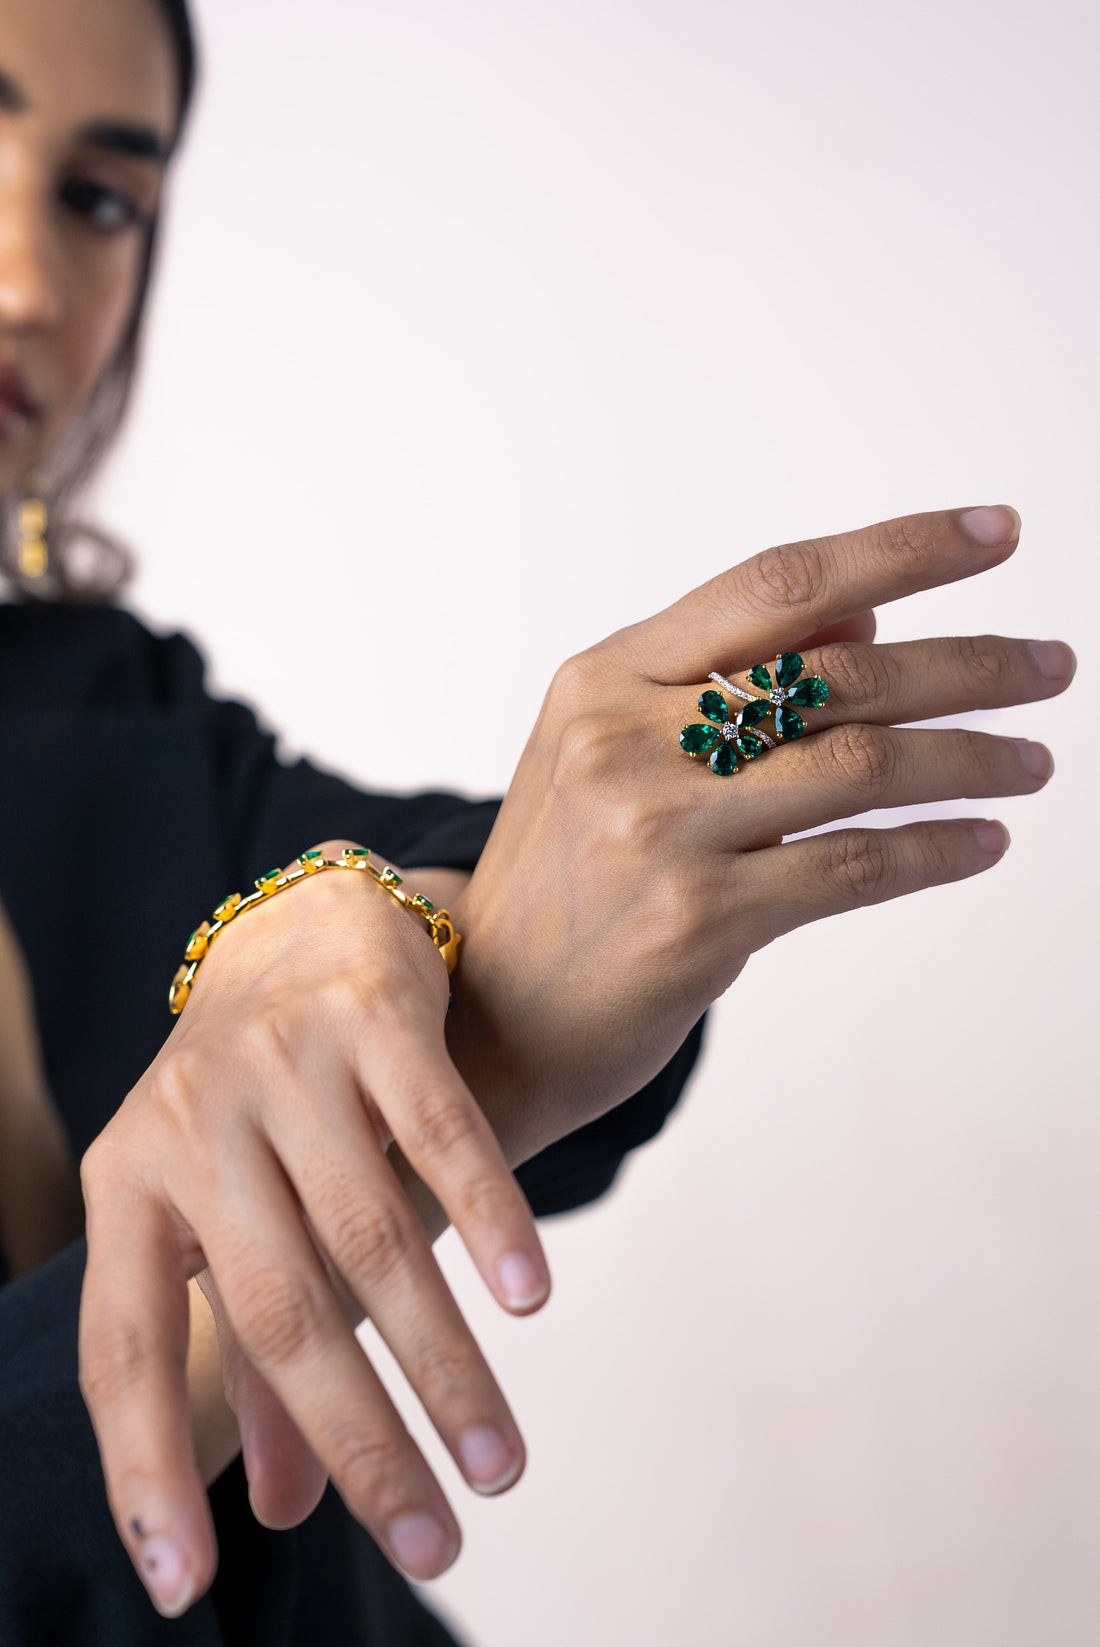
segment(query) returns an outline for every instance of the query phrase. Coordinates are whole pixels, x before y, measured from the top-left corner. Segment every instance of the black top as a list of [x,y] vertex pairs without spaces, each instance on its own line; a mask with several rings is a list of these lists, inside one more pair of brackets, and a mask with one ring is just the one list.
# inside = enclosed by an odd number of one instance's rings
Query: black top
[[[196,914],[320,838],[357,838],[405,866],[474,867],[497,808],[439,792],[396,798],[364,791],[304,760],[287,766],[248,708],[206,695],[200,656],[184,636],[156,637],[119,609],[0,605],[0,894],[29,964],[49,1084],[78,1160],[153,1058],[171,1027],[165,992]],[[77,1321],[86,1245],[80,1239],[30,1275],[0,1285],[0,1642],[5,1647],[252,1647],[442,1647],[453,1639],[422,1606],[329,1484],[316,1511],[297,1530],[268,1532],[251,1515],[240,1456],[209,1490],[221,1557],[214,1586],[180,1621],[159,1618],[138,1579],[110,1518],[95,1440],[77,1382]],[[635,1097],[541,1153],[516,1173],[536,1214],[556,1213],[584,1204],[608,1190],[626,1153],[655,1135],[678,1098],[700,1048],[700,1024],[665,1070]]]

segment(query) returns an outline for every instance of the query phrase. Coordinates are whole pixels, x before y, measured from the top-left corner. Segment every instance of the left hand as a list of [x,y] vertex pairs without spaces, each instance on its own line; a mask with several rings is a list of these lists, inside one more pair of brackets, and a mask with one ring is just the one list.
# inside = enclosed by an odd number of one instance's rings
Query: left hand
[[[481,1111],[451,1063],[443,1038],[450,981],[426,929],[360,873],[329,870],[240,918],[203,960],[188,1006],[153,1064],[82,1159],[88,1249],[79,1330],[80,1384],[96,1430],[111,1510],[124,1543],[161,1611],[173,1617],[210,1584],[217,1563],[214,1530],[194,1448],[187,1407],[188,1280],[210,1267],[218,1284],[208,1295],[222,1317],[227,1393],[237,1403],[256,1513],[273,1524],[302,1520],[330,1474],[351,1510],[401,1568],[418,1578],[434,1576],[455,1558],[461,1534],[446,1498],[355,1338],[351,1326],[369,1312],[472,1487],[499,1492],[519,1477],[525,1455],[515,1421],[436,1265],[420,1220],[385,1155],[392,1139],[455,1224],[497,1301],[518,1314],[539,1307],[549,1292],[548,1273],[531,1212]],[[263,1444],[267,1424],[294,1441],[288,1455]],[[324,843],[331,858],[345,843]]]

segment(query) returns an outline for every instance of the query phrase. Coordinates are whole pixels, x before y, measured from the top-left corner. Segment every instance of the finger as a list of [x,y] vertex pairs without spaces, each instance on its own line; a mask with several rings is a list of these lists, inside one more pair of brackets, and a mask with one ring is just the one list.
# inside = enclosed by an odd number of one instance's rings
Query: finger
[[357,1106],[331,1114],[308,1150],[294,1149],[292,1140],[273,1135],[272,1143],[284,1163],[317,1238],[352,1294],[357,1297],[394,1356],[470,1486],[482,1493],[498,1493],[518,1480],[524,1461],[523,1443],[511,1411],[441,1273],[425,1237],[390,1166],[377,1149],[362,1110]]
[[625,651],[636,668],[653,680],[670,684],[705,680],[710,671],[744,670],[794,646],[798,638],[892,600],[979,573],[1007,558],[1017,543],[1019,518],[1014,509],[999,505],[991,509],[941,511],[900,517],[846,533],[773,547],[714,578],[653,618],[611,637],[604,647]]
[[238,1347],[236,1362],[233,1403],[237,1415],[242,1445],[242,1458],[249,1485],[249,1500],[256,1519],[269,1529],[284,1530],[300,1525],[317,1507],[328,1483],[328,1475],[278,1396]]
[[461,1543],[459,1529],[447,1500],[340,1310],[316,1252],[304,1228],[300,1203],[265,1139],[243,1137],[232,1164],[232,1184],[203,1185],[204,1203],[219,1209],[207,1227],[181,1194],[181,1211],[202,1233],[203,1245],[242,1350],[278,1398],[352,1512],[409,1575],[421,1579],[439,1575],[453,1560]]
[[811,921],[973,876],[997,864],[1009,845],[1008,832],[1000,822],[972,819],[923,821],[885,830],[858,828],[835,831],[760,851],[741,861],[737,890],[739,919],[751,922],[754,948]]
[[96,1434],[112,1516],[134,1566],[163,1617],[178,1617],[212,1582],[217,1562],[217,1545],[208,1501],[196,1460],[188,1400],[186,1369],[189,1327],[188,1278],[168,1212],[142,1187],[112,1172],[106,1155],[93,1144],[80,1163],[87,1210],[87,1258],[78,1323],[79,1384]]
[[[802,679],[818,674],[830,688],[827,702],[809,711],[812,732],[847,720],[899,724],[1038,701],[1061,694],[1073,679],[1077,661],[1070,647],[1061,641],[1034,642],[995,636],[935,638],[887,645],[834,644],[804,652]],[[744,674],[736,681],[756,696],[761,695]]]
[[225,1395],[237,1419],[243,1461],[253,1513],[263,1526],[279,1530],[297,1526],[315,1510],[327,1484],[327,1475],[281,1402],[242,1351],[211,1269],[206,1268],[197,1278],[215,1319]]
[[437,1038],[421,1022],[406,1021],[403,1003],[395,1002],[390,1009],[391,1032],[373,1035],[363,1050],[360,1068],[363,1087],[386,1116],[402,1154],[439,1201],[499,1304],[516,1314],[527,1314],[543,1306],[550,1293],[550,1273],[531,1209],[484,1114],[449,1058],[440,1024]]
[[771,845],[778,836],[790,835],[880,807],[906,806],[938,801],[1035,793],[1045,785],[1053,769],[1053,758],[1043,744],[957,729],[913,730],[845,722],[781,747],[747,763],[737,775],[720,781],[737,784],[737,805],[729,809],[729,835],[739,848]]

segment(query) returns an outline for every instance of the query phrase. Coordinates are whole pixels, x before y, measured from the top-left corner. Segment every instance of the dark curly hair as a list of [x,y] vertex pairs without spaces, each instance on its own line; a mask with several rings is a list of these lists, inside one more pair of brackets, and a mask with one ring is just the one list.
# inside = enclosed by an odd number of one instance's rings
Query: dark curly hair
[[[155,261],[159,227],[155,220],[148,230],[133,310],[118,350],[56,458],[50,501],[50,571],[41,588],[20,577],[13,518],[0,521],[0,568],[17,597],[68,602],[108,601],[131,575],[131,560],[124,548],[105,535],[77,525],[70,519],[71,506],[113,442],[129,405],[138,361],[144,319]],[[164,16],[175,52],[178,89],[177,116],[172,148],[178,147],[193,97],[197,67],[196,43],[185,0],[151,0]],[[80,575],[70,550],[84,537],[98,550],[92,571]]]

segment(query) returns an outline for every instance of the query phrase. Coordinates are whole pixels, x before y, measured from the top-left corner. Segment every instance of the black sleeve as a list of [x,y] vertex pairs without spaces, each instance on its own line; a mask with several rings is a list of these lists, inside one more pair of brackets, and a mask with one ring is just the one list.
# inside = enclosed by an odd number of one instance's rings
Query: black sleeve
[[[259,732],[252,714],[237,705],[221,704],[222,738],[235,747],[225,764],[235,849],[243,861],[241,880],[273,865],[286,863],[307,846],[323,838],[349,838],[380,851],[405,868],[429,866],[473,870],[492,829],[500,802],[476,803],[456,795],[433,792],[404,797],[387,796],[362,789],[304,759],[288,766],[276,760],[273,739]],[[563,1212],[595,1200],[611,1187],[626,1155],[655,1136],[677,1102],[699,1055],[703,1022],[698,1023],[666,1067],[635,1096],[540,1153],[516,1172],[533,1210],[540,1215]]]

